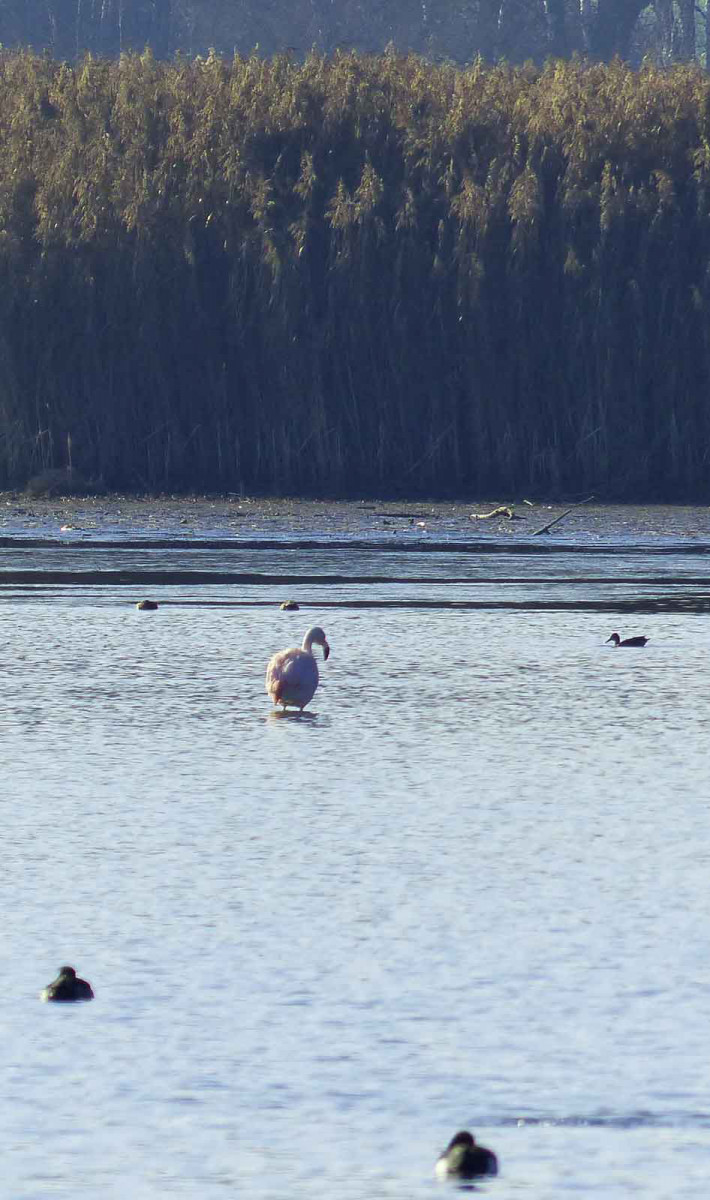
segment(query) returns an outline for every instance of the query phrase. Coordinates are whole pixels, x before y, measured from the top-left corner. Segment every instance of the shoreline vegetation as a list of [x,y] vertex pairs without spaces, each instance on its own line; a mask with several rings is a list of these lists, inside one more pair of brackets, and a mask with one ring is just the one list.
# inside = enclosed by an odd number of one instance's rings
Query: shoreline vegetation
[[[61,496],[33,498],[19,492],[0,492],[0,542],[6,550],[60,547],[71,556],[119,547],[126,550],[225,551],[238,553],[287,549],[296,552],[328,550],[340,553],[403,550],[426,561],[427,556],[452,553],[494,554],[515,552],[544,561],[548,552],[595,556],[602,548],[605,559],[640,551],[658,561],[681,554],[692,572],[683,577],[692,586],[706,582],[690,562],[710,546],[710,516],[707,506],[606,504],[597,502],[577,506],[552,528],[552,538],[533,536],[540,527],[566,512],[566,505],[548,501],[515,507],[522,520],[479,520],[492,510],[489,501],[386,498],[352,500],[273,496],[165,495],[105,494],[101,496]],[[284,598],[304,599],[293,594],[294,579],[283,579]],[[656,567],[640,582],[657,583]],[[205,563],[195,561],[190,569],[203,570]],[[677,580],[678,562],[668,578]],[[244,570],[258,572],[258,566],[246,564]],[[12,570],[24,569],[20,562]]]
[[540,67],[433,64],[413,55],[258,56],[157,62],[149,52],[70,65],[28,52],[0,53],[0,488],[18,488],[47,470],[70,471],[91,490],[345,494],[595,496],[615,500],[705,501],[710,450],[710,77],[697,66],[643,69],[557,60]]

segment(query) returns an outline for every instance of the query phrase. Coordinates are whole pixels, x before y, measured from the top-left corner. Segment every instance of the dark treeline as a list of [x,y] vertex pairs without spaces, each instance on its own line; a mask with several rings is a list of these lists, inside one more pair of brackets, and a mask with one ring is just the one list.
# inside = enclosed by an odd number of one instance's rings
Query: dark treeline
[[710,80],[696,67],[632,69],[558,62],[542,68],[433,66],[414,56],[312,55],[301,65],[285,57],[159,63],[148,53],[69,66],[27,53],[5,53],[0,65],[0,485],[18,485],[44,468],[68,466],[115,488],[505,494],[584,492],[623,498],[705,498],[710,448]]
[[638,65],[645,57],[659,64],[697,59],[708,63],[708,0],[163,0],[0,0],[0,43],[6,47],[30,46],[71,62],[88,52],[105,57],[150,48],[157,57],[204,54],[212,47],[230,57],[235,51],[247,55],[257,46],[263,56],[287,51],[301,56],[313,49],[329,54],[338,48],[378,54],[391,42],[399,52],[416,52],[434,59],[444,57],[462,63],[480,57],[489,62],[505,60],[515,63],[578,54],[609,62],[617,55]]

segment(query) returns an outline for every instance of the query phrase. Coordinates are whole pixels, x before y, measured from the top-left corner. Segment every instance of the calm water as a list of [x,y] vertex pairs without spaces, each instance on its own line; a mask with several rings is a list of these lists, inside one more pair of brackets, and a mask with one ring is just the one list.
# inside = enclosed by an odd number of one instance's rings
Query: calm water
[[[321,550],[149,549],[4,548],[0,564],[6,645],[0,711],[5,786],[2,886],[7,987],[0,1009],[5,1060],[2,1132],[4,1196],[225,1197],[366,1200],[442,1196],[431,1175],[435,1156],[457,1129],[468,1126],[500,1155],[502,1174],[480,1190],[496,1197],[583,1195],[707,1198],[710,1139],[710,1016],[708,686],[710,567],[705,546],[616,541],[580,555],[555,542],[538,555],[522,544],[503,554],[330,549],[321,533]],[[318,621],[333,647],[309,716],[281,719],[271,714],[262,683],[266,659]],[[95,1003],[65,1007],[39,1004],[38,992],[67,961],[95,986]],[[644,651],[617,651],[602,644],[612,629],[652,636]],[[176,571],[256,576],[248,582],[172,582]],[[131,571],[136,584],[88,580],[90,572]],[[157,614],[138,614],[130,603],[145,594],[162,601]],[[291,594],[305,604],[299,613],[281,613],[277,603]]]

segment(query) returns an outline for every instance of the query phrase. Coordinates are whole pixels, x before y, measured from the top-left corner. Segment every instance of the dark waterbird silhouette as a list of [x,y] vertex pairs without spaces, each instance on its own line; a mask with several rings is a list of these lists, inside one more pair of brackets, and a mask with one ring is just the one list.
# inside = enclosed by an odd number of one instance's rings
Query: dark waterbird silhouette
[[477,1144],[472,1134],[467,1131],[460,1131],[451,1140],[448,1146],[436,1162],[435,1175],[440,1179],[457,1179],[468,1180],[487,1175],[496,1175],[498,1171],[498,1161],[496,1155],[490,1150]]
[[618,633],[614,631],[607,640],[607,643],[612,642],[616,647],[620,646],[625,647],[644,647],[650,639],[645,636],[636,636],[622,640]]
[[88,982],[78,977],[74,968],[70,966],[62,966],[59,971],[57,978],[44,989],[41,994],[41,999],[45,1001],[64,1002],[71,1002],[83,1000],[90,1000],[94,998],[93,990]]

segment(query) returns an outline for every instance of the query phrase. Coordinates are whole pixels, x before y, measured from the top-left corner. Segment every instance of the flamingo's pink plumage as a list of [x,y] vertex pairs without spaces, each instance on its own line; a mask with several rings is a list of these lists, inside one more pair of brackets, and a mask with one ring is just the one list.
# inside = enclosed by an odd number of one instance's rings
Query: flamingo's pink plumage
[[313,627],[305,634],[301,648],[292,648],[278,652],[270,660],[267,666],[265,683],[266,691],[271,697],[274,705],[297,707],[301,710],[309,703],[315,693],[319,680],[318,667],[311,647],[316,644],[323,648],[324,659],[328,660],[330,649],[324,631],[319,627]]

